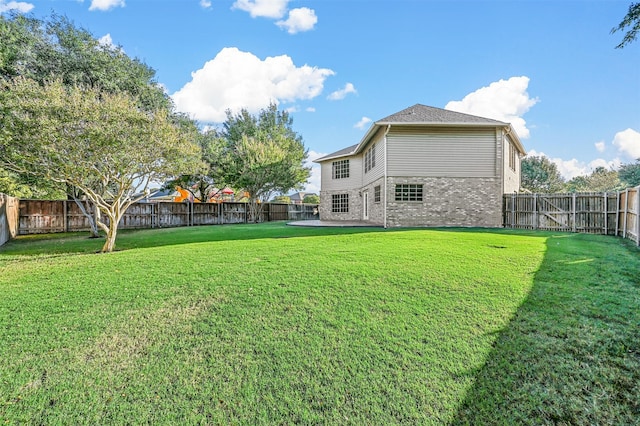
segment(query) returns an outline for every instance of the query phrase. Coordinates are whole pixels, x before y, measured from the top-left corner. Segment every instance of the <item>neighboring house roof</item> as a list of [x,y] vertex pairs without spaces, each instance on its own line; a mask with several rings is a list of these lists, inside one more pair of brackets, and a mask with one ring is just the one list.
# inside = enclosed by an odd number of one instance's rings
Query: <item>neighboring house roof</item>
[[410,107],[374,122],[363,138],[360,143],[346,148],[315,160],[314,162],[320,162],[352,155],[361,151],[380,128],[387,126],[404,126],[409,125],[467,127],[485,126],[494,127],[507,127],[507,133],[511,135],[516,145],[523,155],[526,153],[517,135],[509,123],[496,120],[419,104],[416,104]]
[[306,196],[311,195],[317,195],[317,194],[309,192],[298,192],[290,195],[289,196],[292,201],[302,201]]

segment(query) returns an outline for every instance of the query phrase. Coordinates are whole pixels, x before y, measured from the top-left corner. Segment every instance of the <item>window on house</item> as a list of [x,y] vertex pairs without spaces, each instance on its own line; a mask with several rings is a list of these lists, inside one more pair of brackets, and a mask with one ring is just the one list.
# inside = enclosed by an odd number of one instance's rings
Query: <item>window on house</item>
[[395,201],[423,201],[423,184],[398,184],[395,188]]
[[516,160],[517,152],[513,144],[509,142],[509,166],[511,170],[516,171]]
[[332,162],[332,173],[333,179],[349,178],[350,175],[349,170],[349,160],[340,160]]
[[348,194],[332,194],[332,213],[347,213],[349,210],[349,198]]
[[379,203],[381,200],[381,186],[379,185],[374,187],[374,202]]
[[375,144],[373,144],[365,153],[364,159],[365,165],[365,173],[366,173],[375,167]]

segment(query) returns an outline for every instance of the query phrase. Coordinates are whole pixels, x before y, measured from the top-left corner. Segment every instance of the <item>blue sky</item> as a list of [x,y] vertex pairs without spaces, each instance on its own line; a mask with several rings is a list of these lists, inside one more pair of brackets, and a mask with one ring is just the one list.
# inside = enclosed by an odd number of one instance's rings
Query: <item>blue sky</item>
[[[15,8],[42,18],[55,11],[107,42],[120,46],[129,56],[138,57],[157,71],[157,80],[173,98],[177,108],[208,126],[224,121],[224,110],[245,107],[254,113],[272,101],[291,112],[295,130],[301,134],[312,159],[359,142],[372,122],[418,103],[512,122],[528,152],[545,155],[555,161],[566,178],[588,173],[598,166],[614,167],[640,157],[640,40],[622,49],[614,49],[624,34],[609,32],[626,14],[632,0],[552,1],[308,0],[38,0],[20,2],[0,0],[0,12]],[[319,191],[319,174],[316,167],[307,190]]]

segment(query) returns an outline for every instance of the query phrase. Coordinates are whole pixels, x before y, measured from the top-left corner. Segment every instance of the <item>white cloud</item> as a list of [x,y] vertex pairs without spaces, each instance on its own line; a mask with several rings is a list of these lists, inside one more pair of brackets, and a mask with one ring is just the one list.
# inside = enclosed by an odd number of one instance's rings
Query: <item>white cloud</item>
[[370,118],[365,116],[366,117],[362,117],[360,121],[354,125],[354,128],[363,129],[364,129],[366,125],[372,122],[372,118],[371,120]]
[[332,100],[339,100],[343,99],[350,93],[357,93],[356,89],[352,83],[346,83],[344,88],[333,92],[327,97],[327,99]]
[[607,169],[616,169],[620,167],[621,163],[620,159],[607,160],[599,158],[591,161],[587,163],[576,159],[565,160],[557,157],[555,158],[550,157],[543,152],[538,152],[534,150],[530,150],[527,154],[529,156],[544,156],[550,159],[558,168],[558,170],[565,180],[569,180],[575,177],[589,175],[598,167],[603,167]]
[[224,48],[211,60],[204,64],[202,68],[192,73],[192,80],[186,84],[172,96],[178,110],[189,114],[195,119],[207,122],[222,122],[226,119],[225,110],[238,111],[244,107],[253,114],[273,102],[292,102],[298,100],[314,98],[322,92],[325,79],[335,74],[332,70],[305,65],[297,67],[289,56],[285,55],[260,59],[251,53],[241,51],[236,48]]
[[7,3],[0,1],[0,14],[9,11],[16,11],[20,13],[27,13],[31,11],[35,7],[32,3],[11,1]]
[[305,189],[305,192],[310,192],[318,194],[320,193],[321,183],[321,170],[320,165],[312,162],[314,160],[322,157],[328,155],[327,153],[319,153],[315,151],[311,150],[308,153],[308,158],[306,161],[305,166],[311,167],[311,174],[308,182]]
[[307,107],[305,111],[308,112],[316,112],[316,109],[313,107]]
[[510,123],[521,138],[525,139],[530,136],[529,130],[526,126],[526,122],[522,117],[530,108],[538,102],[538,98],[530,98],[527,90],[530,78],[524,76],[519,77],[512,77],[507,80],[501,80],[492,83],[487,87],[483,87],[467,95],[460,101],[451,101],[446,105],[445,109],[484,117]]
[[626,130],[619,132],[614,136],[613,145],[618,148],[619,152],[630,158],[634,160],[640,158],[640,133],[630,128],[626,129]]
[[598,152],[604,152],[606,148],[606,145],[604,141],[600,141],[595,143],[595,147]]
[[275,23],[281,28],[286,29],[289,34],[295,34],[299,32],[305,32],[313,29],[318,20],[314,10],[304,7],[290,10],[287,20],[281,20]]
[[253,18],[260,17],[279,19],[285,15],[289,0],[238,0],[233,4],[232,8],[239,9],[248,12]]
[[102,37],[99,38],[98,41],[99,44],[106,47],[114,48],[116,47],[114,43],[110,34],[111,33],[108,33]]
[[209,0],[200,0],[200,6],[206,9],[211,7],[212,5],[211,1]]
[[90,11],[95,10],[106,11],[113,8],[118,7],[125,7],[125,0],[92,0],[89,9]]

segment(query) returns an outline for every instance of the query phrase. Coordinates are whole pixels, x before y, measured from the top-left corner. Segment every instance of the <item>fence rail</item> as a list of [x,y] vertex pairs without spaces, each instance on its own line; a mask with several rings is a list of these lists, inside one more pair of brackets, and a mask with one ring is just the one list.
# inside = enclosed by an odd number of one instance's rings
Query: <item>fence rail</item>
[[[253,222],[248,203],[188,203],[158,202],[148,203],[142,202],[131,205],[121,219],[119,229],[140,229],[206,225],[215,225]],[[79,231],[90,230],[90,222],[74,200],[20,200],[17,233],[21,235]],[[265,203],[259,221],[298,220],[318,219],[318,205],[297,205]],[[88,211],[92,210],[91,205],[85,205]]]
[[508,228],[575,232],[592,233],[619,236],[633,240],[640,246],[640,186],[635,188],[629,188],[623,191],[608,193],[533,194],[508,194],[503,197],[503,226]]

